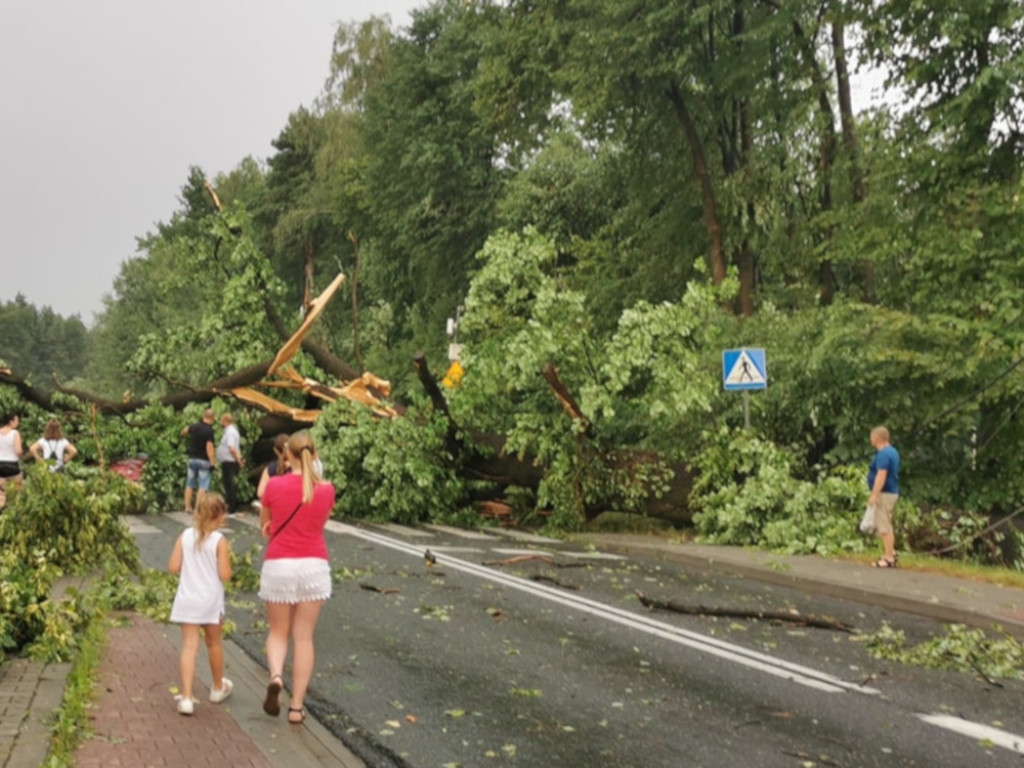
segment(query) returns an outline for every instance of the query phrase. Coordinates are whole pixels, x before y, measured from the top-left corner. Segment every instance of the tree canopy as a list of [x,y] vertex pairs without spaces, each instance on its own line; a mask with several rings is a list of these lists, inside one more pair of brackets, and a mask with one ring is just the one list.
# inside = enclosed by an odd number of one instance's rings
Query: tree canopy
[[[316,294],[341,270],[349,277],[296,364],[304,376],[373,373],[395,382],[395,397],[419,415],[387,430],[337,404],[319,426],[345,482],[378,489],[409,481],[419,488],[401,515],[426,516],[496,493],[573,526],[600,509],[643,511],[673,494],[707,536],[814,548],[849,545],[832,522],[815,519],[815,504],[846,515],[862,501],[868,429],[885,422],[904,452],[906,493],[913,516],[1001,514],[1024,504],[1022,253],[1024,10],[1012,0],[984,0],[965,7],[903,0],[696,0],[688,3],[645,0],[437,0],[414,12],[406,29],[378,17],[338,26],[322,96],[291,114],[266,161],[244,158],[233,171],[210,180],[196,167],[182,186],[179,209],[139,242],[139,254],[123,266],[81,357],[70,357],[75,322],[56,323],[19,300],[0,309],[5,360],[25,376],[81,376],[94,391],[118,395],[125,387],[154,396],[207,383],[270,357]],[[753,398],[753,430],[743,434],[740,399],[720,389],[721,351],[745,345],[767,348],[770,387]],[[440,366],[449,347],[444,322],[460,313],[465,377],[441,401],[423,392],[411,357],[419,349]],[[467,463],[509,454],[543,469],[544,481],[526,491],[465,476]],[[886,100],[856,113],[852,83],[868,66],[885,74]],[[354,492],[347,512],[386,515],[387,494]],[[404,447],[360,454],[375,427]]]

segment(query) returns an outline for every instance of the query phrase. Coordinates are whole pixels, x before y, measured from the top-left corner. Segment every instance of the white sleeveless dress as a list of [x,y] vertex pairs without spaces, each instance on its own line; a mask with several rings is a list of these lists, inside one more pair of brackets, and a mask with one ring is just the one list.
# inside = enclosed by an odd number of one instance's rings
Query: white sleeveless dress
[[172,608],[170,620],[177,623],[206,625],[221,623],[225,610],[224,586],[218,574],[217,557],[217,545],[224,535],[218,531],[211,532],[197,549],[195,545],[197,532],[193,526],[182,533],[183,562],[177,591]]

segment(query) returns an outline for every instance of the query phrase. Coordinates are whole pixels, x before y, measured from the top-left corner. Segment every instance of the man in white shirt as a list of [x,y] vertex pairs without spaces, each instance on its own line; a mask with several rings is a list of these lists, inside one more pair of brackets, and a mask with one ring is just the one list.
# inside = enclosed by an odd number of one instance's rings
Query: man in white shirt
[[245,463],[240,450],[240,434],[233,422],[233,414],[225,412],[220,420],[223,431],[221,439],[216,452],[216,458],[221,467],[224,492],[228,513],[233,515],[236,511],[236,500],[235,481],[240,468]]

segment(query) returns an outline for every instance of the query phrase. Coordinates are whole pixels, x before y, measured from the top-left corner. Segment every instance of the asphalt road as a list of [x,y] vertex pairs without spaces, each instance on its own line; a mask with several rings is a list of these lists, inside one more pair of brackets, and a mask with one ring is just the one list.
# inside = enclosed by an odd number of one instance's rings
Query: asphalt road
[[[633,592],[690,604],[746,609],[791,610],[825,616],[874,632],[885,620],[919,640],[942,627],[919,618],[674,565],[606,556],[555,543],[524,543],[496,537],[470,538],[445,531],[414,532],[332,523],[328,535],[336,592],[324,609],[318,629],[316,671],[309,702],[311,711],[371,766],[455,767],[498,766],[617,768],[678,768],[682,766],[1019,766],[1024,764],[1024,742],[1014,746],[1012,734],[1024,734],[1024,686],[1013,682],[997,688],[971,675],[903,666],[873,659],[852,634],[728,617],[715,619],[644,610]],[[253,593],[230,596],[229,616],[239,627],[231,639],[260,661],[265,635],[262,607]],[[145,520],[160,531],[137,535],[145,564],[162,568],[183,519],[165,516]],[[241,553],[259,541],[251,517],[230,522],[233,547]],[[480,563],[544,551],[569,568],[534,560],[496,567]],[[429,548],[438,561],[428,568],[422,553]]]

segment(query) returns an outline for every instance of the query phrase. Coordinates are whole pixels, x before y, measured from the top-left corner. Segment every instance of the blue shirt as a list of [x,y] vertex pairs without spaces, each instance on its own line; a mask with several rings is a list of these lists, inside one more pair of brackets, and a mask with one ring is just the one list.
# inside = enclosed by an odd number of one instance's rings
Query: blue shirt
[[867,477],[869,492],[873,489],[878,470],[886,470],[887,474],[881,493],[899,494],[899,478],[900,456],[897,450],[891,445],[887,445],[879,450],[871,462]]

